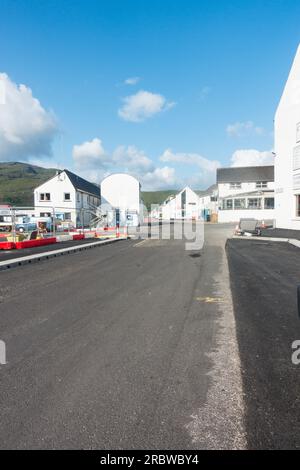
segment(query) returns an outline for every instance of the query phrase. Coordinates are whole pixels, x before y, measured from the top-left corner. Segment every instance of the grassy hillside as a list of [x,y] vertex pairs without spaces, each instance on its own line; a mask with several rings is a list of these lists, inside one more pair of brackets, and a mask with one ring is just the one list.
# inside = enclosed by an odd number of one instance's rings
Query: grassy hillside
[[178,193],[178,190],[165,190],[163,191],[155,191],[151,192],[151,191],[146,192],[142,192],[142,198],[144,203],[148,210],[151,208],[151,204],[159,204],[163,203],[166,199],[168,197],[171,195],[174,195]]
[[31,206],[34,204],[33,195],[33,189],[54,175],[56,171],[55,169],[47,169],[32,165],[15,162],[0,163],[0,204],[8,203],[9,204],[23,206]]
[[[0,204],[10,204],[20,206],[32,206],[34,202],[33,199],[33,189],[38,186],[54,175],[56,171],[55,169],[48,169],[24,163],[13,162],[1,163],[0,161]],[[161,204],[168,196],[177,194],[178,190],[166,190],[162,191],[150,191],[142,192],[142,196],[144,203],[149,210],[152,204]]]

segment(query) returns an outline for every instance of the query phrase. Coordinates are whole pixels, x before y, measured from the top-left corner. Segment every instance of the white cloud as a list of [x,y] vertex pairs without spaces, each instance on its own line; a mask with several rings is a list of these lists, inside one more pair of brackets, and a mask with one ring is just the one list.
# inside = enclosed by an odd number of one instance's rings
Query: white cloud
[[173,153],[171,149],[168,149],[161,155],[160,160],[163,162],[174,163],[194,166],[195,170],[192,176],[182,178],[181,183],[182,186],[187,185],[192,187],[198,189],[204,188],[205,189],[216,181],[216,171],[221,165],[220,161],[215,160],[211,160],[207,159],[199,154],[195,153]]
[[187,185],[197,189],[206,188],[215,182],[216,174],[216,170],[221,164],[217,161],[212,161],[205,158],[198,154],[188,153],[173,153],[171,149],[167,149],[160,158],[160,161],[167,163],[171,162],[176,164],[181,163],[194,166],[195,170],[192,176],[177,176],[176,169],[169,165],[159,166],[142,151],[133,145],[125,146],[118,146],[114,151],[109,154],[103,148],[102,142],[98,137],[92,140],[73,147],[73,158],[75,166],[82,176],[94,182],[98,182],[109,173],[120,171],[131,174],[139,179],[144,190],[172,189],[181,188]]
[[76,168],[81,170],[86,169],[97,168],[105,166],[108,162],[108,157],[103,147],[102,142],[99,138],[95,138],[90,141],[87,141],[79,145],[74,145],[73,148],[72,154]]
[[126,85],[135,85],[141,80],[140,77],[130,77],[128,78],[124,81],[125,86]]
[[0,118],[0,160],[26,160],[31,157],[37,157],[50,156],[52,153],[52,142],[58,131],[58,123],[53,113],[46,111],[41,105],[38,99],[33,97],[31,89],[22,84],[18,85],[11,80],[6,73],[0,73],[1,91]]
[[127,147],[125,146],[121,146],[117,147],[113,153],[112,158],[112,163],[118,166],[125,168],[129,171],[133,171],[139,173],[137,174],[142,174],[148,171],[154,170],[154,165],[151,159],[147,157],[144,152],[132,145]]
[[156,168],[152,171],[145,174],[141,179],[143,190],[152,190],[169,189],[173,189],[181,185],[176,176],[175,169],[167,166],[160,168]]
[[257,126],[251,121],[247,121],[245,122],[237,122],[233,124],[229,124],[226,129],[226,131],[229,137],[242,137],[254,135],[261,136],[265,134],[265,130],[261,127]]
[[127,121],[136,122],[140,122],[155,115],[156,114],[169,109],[173,107],[176,104],[173,102],[168,102],[165,97],[159,94],[155,94],[150,92],[141,90],[135,94],[123,98],[123,105],[118,111],[119,117]]
[[274,154],[270,151],[265,151],[261,152],[257,150],[253,149],[244,149],[246,150],[241,149],[234,152],[231,158],[231,167],[251,166],[255,166],[274,165]]
[[195,153],[173,153],[171,149],[166,149],[159,159],[163,162],[183,163],[200,167],[203,171],[214,172],[220,166],[220,162],[214,160],[210,160],[205,158],[199,154]]

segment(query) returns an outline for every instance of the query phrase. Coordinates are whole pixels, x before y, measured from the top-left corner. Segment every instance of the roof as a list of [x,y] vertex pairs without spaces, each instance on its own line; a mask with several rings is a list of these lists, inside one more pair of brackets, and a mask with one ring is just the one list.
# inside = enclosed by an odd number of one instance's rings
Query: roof
[[224,183],[247,182],[265,181],[270,182],[274,182],[274,166],[255,166],[251,167],[241,167],[221,168],[217,169],[217,184]]
[[75,174],[70,171],[65,169],[66,170],[63,170],[67,175],[75,189],[95,196],[100,197],[100,187],[97,185],[88,181],[81,177]]
[[274,190],[260,189],[262,190],[258,190],[241,193],[237,193],[224,196],[219,199],[223,199],[240,198],[250,196],[257,196],[257,197],[269,195],[269,196],[273,197],[274,194],[275,196],[275,192]]
[[198,190],[194,192],[200,197],[202,197],[206,196],[213,195],[217,189],[217,184],[214,184],[205,190]]

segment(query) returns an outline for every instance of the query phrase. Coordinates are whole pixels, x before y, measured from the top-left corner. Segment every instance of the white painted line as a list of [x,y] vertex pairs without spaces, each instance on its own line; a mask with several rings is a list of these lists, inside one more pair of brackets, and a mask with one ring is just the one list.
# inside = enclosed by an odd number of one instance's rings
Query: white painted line
[[51,251],[48,251],[22,257],[6,260],[0,262],[0,271],[7,267],[8,268],[17,265],[21,265],[36,260],[40,260],[46,258],[54,257],[61,254],[79,251],[83,249],[90,248],[102,245],[109,244],[122,240],[125,238],[117,238],[115,239],[111,239],[103,240],[95,242],[82,244],[80,245],[72,246]]
[[149,240],[147,239],[145,239],[133,245],[135,247],[139,246],[143,244]]

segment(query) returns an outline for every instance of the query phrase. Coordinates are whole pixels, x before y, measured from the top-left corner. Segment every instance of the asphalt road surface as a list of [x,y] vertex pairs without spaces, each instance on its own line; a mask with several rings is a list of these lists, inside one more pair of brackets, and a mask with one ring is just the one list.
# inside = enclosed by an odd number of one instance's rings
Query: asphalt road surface
[[7,364],[0,366],[0,444],[1,448],[101,448],[105,449],[152,448],[184,448],[243,447],[244,443],[240,397],[241,381],[234,335],[234,321],[228,288],[229,282],[224,246],[228,228],[215,227],[209,230],[203,251],[186,251],[184,241],[154,240],[126,241],[96,249],[17,268],[0,273],[0,338],[6,342]]
[[7,365],[0,365],[0,447],[30,449],[46,448],[65,449],[200,449],[291,448],[299,447],[299,367],[291,363],[291,344],[300,334],[295,302],[295,287],[300,277],[300,251],[285,244],[272,245],[261,242],[233,240],[227,244],[230,273],[225,249],[226,238],[232,233],[232,226],[207,225],[205,229],[205,245],[201,251],[187,251],[182,240],[131,240],[0,272],[0,339],[6,342]]
[[300,249],[285,243],[271,243],[260,241],[228,240],[227,249],[234,305],[237,337],[239,347],[243,381],[244,399],[244,420],[248,447],[252,449],[300,449],[300,365],[293,365],[291,358],[293,352],[292,343],[296,340],[300,340],[300,320],[297,313],[297,287],[300,283]]

